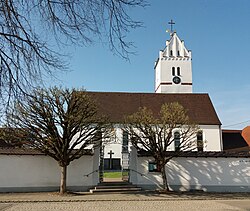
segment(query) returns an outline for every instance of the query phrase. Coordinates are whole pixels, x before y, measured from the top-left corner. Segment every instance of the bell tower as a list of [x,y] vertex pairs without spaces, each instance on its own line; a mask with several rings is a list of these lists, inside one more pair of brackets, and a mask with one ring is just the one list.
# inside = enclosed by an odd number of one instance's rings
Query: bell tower
[[170,39],[166,41],[166,47],[159,52],[159,57],[155,63],[154,70],[155,68],[155,93],[192,93],[192,62],[191,51],[187,50],[184,44],[184,41],[178,37],[176,32],[171,29],[174,23],[172,19],[168,24],[171,24]]

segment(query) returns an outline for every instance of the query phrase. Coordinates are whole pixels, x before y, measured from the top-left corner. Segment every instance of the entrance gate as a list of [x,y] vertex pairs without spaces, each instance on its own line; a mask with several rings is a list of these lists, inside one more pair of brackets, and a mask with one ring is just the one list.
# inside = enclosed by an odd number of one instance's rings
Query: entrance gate
[[104,178],[104,147],[102,143],[100,147],[100,151],[99,166],[99,183],[102,183]]
[[[121,156],[120,161],[121,159],[121,165],[120,170],[115,170],[112,172],[121,172],[121,177],[122,181],[127,182],[129,182],[129,155],[128,146],[121,145]],[[107,172],[106,167],[105,169],[104,154],[104,147],[102,144],[100,148],[99,168],[99,183],[103,183],[105,178],[104,174],[105,170]],[[105,161],[109,160],[109,165],[110,169],[112,169],[111,166],[113,166],[112,161],[112,157],[113,153],[111,149],[109,152],[110,158]],[[113,171],[108,171],[111,172]]]

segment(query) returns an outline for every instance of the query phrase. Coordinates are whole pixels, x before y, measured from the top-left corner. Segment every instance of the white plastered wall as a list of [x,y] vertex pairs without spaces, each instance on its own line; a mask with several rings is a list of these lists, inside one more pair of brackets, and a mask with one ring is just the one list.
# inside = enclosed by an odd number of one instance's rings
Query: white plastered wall
[[104,146],[104,158],[110,158],[110,151],[112,151],[113,155],[112,153],[112,158],[121,158],[122,154],[121,156],[121,149],[122,147],[120,143],[111,143],[113,144],[108,144]]
[[[37,191],[58,190],[60,183],[60,168],[55,160],[48,156],[40,155],[0,155],[0,167],[1,171],[0,178],[0,192],[17,191]],[[81,190],[85,190],[89,187],[97,184],[98,180],[98,172],[88,175],[90,176],[83,176],[92,172],[98,168],[98,152],[95,156],[84,156],[79,159],[72,162],[68,167],[67,181],[67,185],[70,189]]]
[[[211,191],[224,192],[250,192],[250,158],[192,158],[181,157],[177,158],[174,158],[167,164],[166,169],[167,176],[169,185],[171,189],[180,191],[195,190]],[[131,178],[132,182],[136,182],[137,185],[142,187],[149,188],[153,188],[160,187],[162,181],[161,174],[157,172],[148,172],[148,162],[152,160],[153,162],[153,158],[147,157],[138,157],[137,163],[130,167],[133,168],[137,168],[134,170],[138,173],[133,173]]]
[[222,151],[221,138],[221,130],[220,125],[199,125],[200,129],[203,133],[203,140],[205,141],[204,146],[204,151]]
[[114,132],[113,136],[110,141],[104,144],[104,158],[110,158],[110,155],[107,153],[109,153],[111,149],[113,153],[112,158],[121,158],[122,156],[122,130],[120,125],[118,124],[117,123],[114,127]]
[[[114,126],[115,135],[110,142],[105,143],[104,146],[104,158],[110,158],[110,155],[108,154],[110,151],[111,149],[114,154],[111,156],[114,158],[122,158],[122,151],[123,133],[123,125],[118,124]],[[129,141],[129,146],[128,150],[130,151],[130,148],[131,144]]]
[[[172,80],[173,78],[172,71],[172,67],[176,67],[174,68],[180,67],[180,73],[181,83],[192,83],[192,75],[191,58],[166,58],[162,57],[161,59],[160,57],[156,68],[155,85],[155,89],[157,89],[156,93],[192,93],[192,85],[188,85],[174,84]],[[162,83],[172,83],[172,85],[159,85]]]
[[[206,151],[222,151],[221,136],[221,132],[220,125],[200,125],[199,127],[202,132],[203,136],[204,146],[203,150]],[[167,150],[172,151],[174,151],[175,150],[174,141],[168,148]],[[177,131],[178,131],[178,129],[174,129],[176,130],[173,130],[173,138],[174,136],[174,132]],[[197,139],[196,136],[194,141],[196,142]],[[193,150],[196,151],[196,150],[197,149]]]

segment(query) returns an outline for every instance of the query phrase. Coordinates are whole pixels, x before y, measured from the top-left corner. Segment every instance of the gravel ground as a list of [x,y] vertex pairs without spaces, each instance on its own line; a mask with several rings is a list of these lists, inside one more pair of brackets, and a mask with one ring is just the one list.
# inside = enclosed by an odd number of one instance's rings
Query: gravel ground
[[249,208],[242,208],[232,205],[227,204],[225,201],[217,200],[189,200],[185,201],[99,201],[77,202],[49,202],[27,203],[7,204],[2,204],[10,207],[2,207],[2,209],[0,205],[0,210],[11,211],[44,211],[53,210],[68,211],[72,210],[83,211],[122,211],[126,210],[131,211],[162,211],[164,210],[173,211],[177,210],[186,211],[239,211],[250,210],[250,199],[249,202]]

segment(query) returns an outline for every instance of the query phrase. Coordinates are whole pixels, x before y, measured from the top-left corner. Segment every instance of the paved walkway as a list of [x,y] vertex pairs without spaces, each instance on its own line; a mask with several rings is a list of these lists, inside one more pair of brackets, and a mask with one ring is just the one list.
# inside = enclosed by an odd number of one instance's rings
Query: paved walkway
[[250,193],[209,193],[199,192],[189,193],[191,192],[185,193],[180,193],[176,192],[170,193],[160,193],[152,191],[140,191],[131,193],[127,192],[119,193],[102,193],[92,194],[88,192],[83,192],[71,193],[64,196],[60,196],[57,192],[51,192],[29,193],[0,193],[0,203],[7,203],[12,202],[10,203],[27,202],[59,202],[66,201],[64,202],[95,201],[150,201],[173,200],[225,200],[250,199]]
[[56,193],[20,193],[0,194],[0,210],[11,211],[27,211],[25,210],[33,211],[62,210],[60,211],[73,210],[88,211],[93,210],[97,211],[101,210],[103,211],[110,210],[108,211],[123,210],[149,211],[178,210],[197,210],[201,211],[205,210],[226,211],[234,210],[245,211],[250,210],[250,194],[225,194],[189,193],[183,194],[179,193],[163,194],[159,194],[155,192],[139,192],[135,194],[130,193],[104,194],[91,194],[87,193],[69,194],[65,196],[60,196]]
[[[103,202],[99,201],[91,202],[70,202],[72,203],[65,202],[53,202],[47,203],[43,202],[37,203],[32,203],[6,204],[0,204],[0,211],[2,206],[2,210],[9,211],[45,211],[52,210],[69,211],[73,210],[82,211],[125,211],[123,210],[132,211],[134,210],[139,211],[165,211],[163,210],[174,211],[178,210],[183,211],[246,211],[250,209],[249,200],[247,202],[243,201],[232,201],[232,203],[236,203],[234,205],[228,204],[227,201],[195,200],[189,201],[125,201],[115,201]],[[248,206],[244,207],[236,205],[242,203],[248,203]]]

